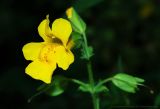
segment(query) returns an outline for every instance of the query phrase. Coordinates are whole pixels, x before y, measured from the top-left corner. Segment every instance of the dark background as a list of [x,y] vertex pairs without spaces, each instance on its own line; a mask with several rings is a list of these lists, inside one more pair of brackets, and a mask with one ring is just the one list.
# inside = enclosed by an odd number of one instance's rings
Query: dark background
[[[152,95],[149,89],[142,87],[140,89],[136,94],[130,94],[122,91],[111,84],[108,84],[110,92],[101,95],[101,109],[117,108],[113,106],[147,106],[160,105],[160,57],[160,0],[1,0],[0,3],[0,75],[0,108],[3,109],[72,109],[91,109],[92,104],[88,94],[78,91],[76,86],[72,84],[68,87],[65,93],[56,97],[50,97],[44,94],[42,94],[34,99],[31,103],[27,103],[28,98],[36,93],[36,88],[43,82],[37,81],[25,74],[24,70],[29,62],[24,59],[22,52],[23,45],[30,42],[39,42],[43,40],[38,36],[37,28],[40,22],[44,19],[47,14],[49,14],[51,22],[55,19],[63,16],[66,9],[71,6],[74,6],[87,24],[87,33],[89,44],[93,46],[95,55],[92,59],[93,63],[94,75],[96,79],[101,78],[106,78],[114,74],[118,73],[117,65],[118,57],[121,56],[123,65],[124,72],[136,76],[146,79],[145,84],[155,91]],[[84,62],[79,59],[78,51],[74,50],[76,58],[75,63],[73,63],[67,72],[60,69],[56,70],[55,75],[63,75],[67,77],[85,80],[88,78],[85,67]]]

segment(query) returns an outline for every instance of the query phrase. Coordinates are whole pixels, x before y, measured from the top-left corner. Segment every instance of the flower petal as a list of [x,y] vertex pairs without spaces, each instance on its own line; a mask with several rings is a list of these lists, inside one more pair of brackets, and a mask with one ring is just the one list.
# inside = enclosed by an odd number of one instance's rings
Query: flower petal
[[68,18],[72,18],[73,11],[73,7],[71,7],[67,9],[66,12]]
[[74,57],[73,53],[69,50],[66,49],[62,46],[60,46],[56,48],[56,55],[55,53],[56,57],[56,61],[59,67],[63,69],[63,70],[67,70],[70,64],[74,62]]
[[23,52],[23,54],[26,60],[34,60],[38,59],[40,51],[43,47],[44,45],[44,43],[39,43],[31,42],[33,43],[29,43],[23,46],[22,50]]
[[28,65],[25,70],[25,72],[33,78],[39,80],[41,80],[46,83],[49,84],[51,81],[52,76],[53,72],[56,68],[56,62],[55,64],[51,66],[52,65],[42,62],[38,61],[34,61]]
[[45,20],[44,20],[39,24],[38,29],[39,34],[43,39],[43,40],[47,42],[51,42],[52,40],[52,34],[51,30],[49,26],[49,21],[48,17],[50,16],[47,16]]
[[60,19],[57,19],[53,22],[52,27],[52,31],[54,36],[58,38],[63,42],[63,43],[65,47],[67,43],[70,35],[72,31],[71,25],[70,22],[62,18],[58,18]]

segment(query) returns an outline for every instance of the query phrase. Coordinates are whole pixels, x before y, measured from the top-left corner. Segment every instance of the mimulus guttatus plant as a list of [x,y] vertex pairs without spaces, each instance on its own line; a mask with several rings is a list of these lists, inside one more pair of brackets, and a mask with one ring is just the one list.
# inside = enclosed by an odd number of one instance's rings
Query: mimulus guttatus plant
[[32,62],[26,67],[25,72],[33,78],[39,80],[41,80],[46,83],[51,83],[52,77],[52,75],[57,66],[63,69],[63,70],[67,70],[70,64],[74,62],[74,56],[72,52],[71,53],[71,48],[72,48],[74,44],[72,40],[69,38],[72,31],[72,28],[70,22],[62,18],[56,19],[52,24],[52,28],[49,27],[49,17],[47,14],[46,19],[43,20],[38,27],[38,31],[39,35],[43,38],[44,42],[32,42],[25,45],[24,46],[22,50],[25,58],[27,60],[31,60]]
[[[93,50],[94,50],[92,46],[89,46],[87,39],[87,33],[86,35],[87,25],[72,6],[66,10],[66,16],[68,20],[61,18],[57,19],[52,23],[52,27],[50,29],[49,22],[49,17],[47,14],[46,18],[42,21],[38,27],[38,31],[39,35],[43,38],[44,42],[32,42],[25,45],[22,50],[24,55],[25,59],[32,61],[26,68],[25,71],[28,75],[35,79],[40,80],[44,82],[41,86],[36,89],[39,91],[28,100],[29,102],[35,97],[43,92],[52,96],[57,96],[63,93],[68,82],[72,82],[78,85],[80,91],[87,92],[91,95],[93,107],[95,109],[100,109],[101,105],[100,101],[100,93],[109,93],[109,89],[106,85],[107,82],[111,82],[117,87],[124,91],[131,93],[135,93],[138,89],[138,85],[143,86],[144,79],[133,76],[126,74],[120,61],[118,61],[118,66],[117,73],[111,77],[104,78],[99,81],[94,79],[94,72],[92,68],[92,63],[91,58],[94,54]],[[74,78],[69,78],[57,75],[52,79],[52,75],[55,70],[57,66],[63,69],[63,70],[67,70],[70,65],[74,62],[74,56],[71,50],[74,45],[75,49],[78,44],[80,46],[76,48],[81,52],[79,55],[80,59],[84,60],[86,64],[86,73],[88,73],[88,81],[85,82]],[[70,38],[71,32],[72,36]],[[72,31],[73,28],[73,33]]]

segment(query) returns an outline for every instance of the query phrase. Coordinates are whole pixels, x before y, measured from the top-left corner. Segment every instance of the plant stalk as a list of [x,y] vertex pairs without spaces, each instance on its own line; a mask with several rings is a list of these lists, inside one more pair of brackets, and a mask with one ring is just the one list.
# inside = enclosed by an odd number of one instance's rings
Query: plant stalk
[[87,68],[89,78],[89,82],[91,86],[91,91],[92,89],[91,94],[92,100],[94,109],[100,109],[99,106],[99,97],[98,96],[94,91],[95,84],[93,75],[92,66],[89,54],[87,49],[88,47],[87,39],[85,33],[83,33],[84,45],[84,49],[87,55],[87,61],[88,59]]
[[90,85],[91,85],[92,91],[91,95],[94,109],[99,109],[99,100],[98,96],[94,91],[94,85],[95,85],[94,81],[92,68],[91,61],[88,61],[87,66],[88,73]]

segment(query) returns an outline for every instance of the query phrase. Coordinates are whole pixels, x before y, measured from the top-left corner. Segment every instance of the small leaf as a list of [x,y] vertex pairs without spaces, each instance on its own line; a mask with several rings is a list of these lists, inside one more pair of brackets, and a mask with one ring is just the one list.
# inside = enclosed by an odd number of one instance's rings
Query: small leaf
[[48,89],[48,90],[45,92],[51,96],[57,96],[63,93],[68,83],[68,79],[66,77],[60,76],[54,76],[53,80]]
[[83,48],[81,50],[82,54],[81,59],[87,59],[87,60],[94,55],[93,50],[93,49],[90,45],[87,49],[83,44]]
[[89,57],[93,56],[93,47],[89,46],[87,49],[87,50]]
[[48,90],[45,91],[45,93],[51,96],[57,96],[63,93],[64,91],[64,89],[57,85],[49,85],[51,86],[47,86],[49,87]]
[[125,91],[131,93],[135,93],[135,92],[138,88],[137,87],[140,83],[144,82],[144,80],[140,78],[135,77],[127,74],[121,73],[118,74],[114,76],[112,81],[116,86]]
[[82,38],[81,34],[80,34],[76,32],[72,32],[72,35],[71,36],[74,41],[79,40],[83,39]]
[[59,75],[55,76],[54,77],[51,83],[49,84],[43,84],[37,88],[37,91],[41,92],[45,92],[47,94],[51,96],[57,96],[63,93],[65,88],[66,88],[68,80],[68,79],[62,76],[57,76]]
[[76,32],[72,32],[71,39],[74,41],[75,45],[74,43],[74,48],[80,48],[82,44],[83,40],[81,34],[80,34]]
[[143,79],[136,77],[135,78],[137,82],[144,82],[144,79]]
[[81,81],[76,79],[72,79],[71,81],[79,85],[84,85],[87,84]]
[[73,82],[79,85],[79,88],[78,89],[84,92],[92,92],[92,88],[91,88],[90,84],[85,83],[79,80],[73,79],[72,78],[72,82]]
[[90,84],[84,84],[86,85],[81,85],[79,86],[79,90],[81,90],[83,92],[92,92],[92,88],[91,88]]
[[102,85],[97,85],[94,89],[94,91],[95,93],[108,92],[109,90],[106,86]]

